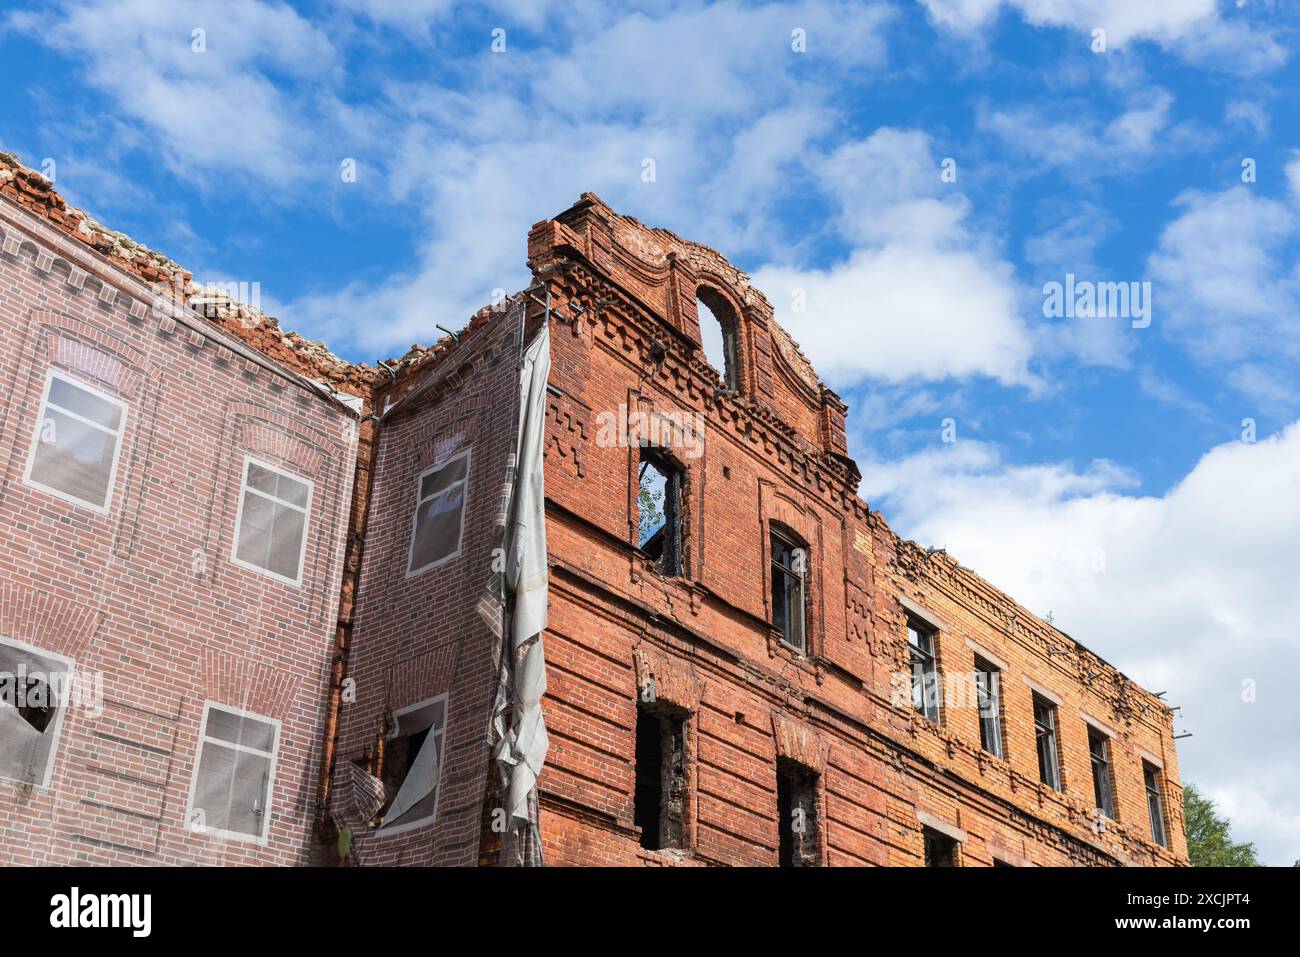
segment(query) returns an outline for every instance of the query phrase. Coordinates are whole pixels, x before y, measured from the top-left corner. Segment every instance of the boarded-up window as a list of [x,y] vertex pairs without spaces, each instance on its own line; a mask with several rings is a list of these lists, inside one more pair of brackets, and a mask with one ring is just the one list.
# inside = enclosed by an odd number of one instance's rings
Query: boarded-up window
[[442,696],[396,712],[392,738],[385,742],[382,776],[386,792],[394,796],[382,810],[382,830],[421,825],[435,818],[441,771],[447,710],[447,695]]
[[306,541],[306,527],[311,503],[312,483],[262,462],[246,458],[241,499],[237,520],[233,561],[291,584],[299,584]]
[[191,830],[223,837],[265,840],[270,820],[269,802],[274,777],[279,728],[279,721],[209,702],[205,709],[187,819]]
[[125,418],[125,405],[119,400],[53,370],[48,378],[28,464],[27,482],[66,500],[104,512],[108,509]]
[[49,785],[57,740],[73,677],[73,665],[65,659],[6,640],[0,640],[0,778],[44,788]]
[[436,566],[460,554],[470,453],[468,449],[420,474],[418,485],[416,509],[414,514],[408,574],[413,574]]

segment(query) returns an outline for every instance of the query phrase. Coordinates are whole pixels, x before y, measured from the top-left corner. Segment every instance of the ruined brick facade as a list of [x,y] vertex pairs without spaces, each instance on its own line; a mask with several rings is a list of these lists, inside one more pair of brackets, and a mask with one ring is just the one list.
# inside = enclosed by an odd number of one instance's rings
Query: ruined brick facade
[[[407,828],[354,827],[353,864],[494,864],[499,857],[500,779],[491,761],[491,720],[502,646],[496,565],[514,456],[521,348],[549,321],[551,357],[545,444],[550,605],[544,711],[552,744],[538,788],[543,852],[548,865],[912,865],[933,859],[963,865],[1174,864],[1187,862],[1171,715],[1164,703],[947,556],[902,540],[856,494],[858,470],[847,454],[844,403],[821,383],[760,292],[715,251],[618,215],[590,194],[527,237],[533,288],[477,315],[461,333],[381,368],[349,364],[236,303],[198,296],[184,270],[69,209],[37,174],[0,162],[0,365],[9,396],[0,425],[0,636],[103,674],[103,714],[66,711],[46,788],[0,781],[0,863],[319,863],[330,859],[340,796],[353,767],[383,780],[426,733],[442,734],[435,809]],[[50,367],[125,403],[122,453],[109,508],[101,515],[32,487],[24,475]],[[265,841],[231,840],[186,826],[205,702],[220,702],[279,722],[280,740]],[[231,562],[245,454],[313,483],[300,585],[288,584]],[[463,527],[455,547],[420,569],[411,542],[428,475],[463,459]],[[649,455],[676,475],[674,540],[655,556],[641,546],[638,478]],[[911,705],[908,624],[928,635],[946,695],[929,718]],[[996,756],[982,743],[980,709],[961,699],[978,661],[1000,674]],[[773,624],[795,607],[777,585],[773,547],[786,540],[798,554],[797,646]],[[1034,699],[1054,714],[1059,789],[1041,782]],[[730,334],[729,370],[715,370],[703,357],[698,298]],[[1091,764],[1102,737],[1112,787],[1109,819],[1097,818]],[[1167,849],[1152,840],[1147,783],[1159,787]],[[175,291],[176,309],[154,308],[159,283]],[[631,423],[657,430],[646,452]],[[434,714],[404,739],[404,720]]]

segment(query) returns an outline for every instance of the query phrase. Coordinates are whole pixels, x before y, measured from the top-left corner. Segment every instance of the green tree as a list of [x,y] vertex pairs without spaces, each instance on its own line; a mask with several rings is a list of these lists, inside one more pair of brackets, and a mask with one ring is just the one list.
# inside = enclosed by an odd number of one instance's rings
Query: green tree
[[1245,867],[1260,866],[1253,843],[1234,843],[1230,834],[1231,825],[1229,820],[1216,814],[1216,807],[1213,801],[1201,795],[1194,786],[1189,784],[1184,787],[1184,810],[1189,858],[1193,866]]

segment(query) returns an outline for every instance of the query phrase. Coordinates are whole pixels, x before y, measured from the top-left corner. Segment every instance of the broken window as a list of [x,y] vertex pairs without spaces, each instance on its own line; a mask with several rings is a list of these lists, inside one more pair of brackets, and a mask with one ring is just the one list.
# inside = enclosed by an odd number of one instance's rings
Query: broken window
[[1056,723],[1056,708],[1051,702],[1035,693],[1033,697],[1033,706],[1036,741],[1041,782],[1050,786],[1055,790],[1060,790],[1059,764]]
[[671,576],[681,575],[681,518],[682,474],[662,452],[650,447],[641,447],[638,471],[638,494],[637,503],[639,523],[638,547],[653,559],[663,574]]
[[383,762],[380,776],[391,799],[382,810],[381,829],[387,829],[424,824],[435,818],[445,736],[447,696],[443,695],[394,713],[394,724],[384,745]]
[[914,709],[931,721],[939,722],[940,693],[935,645],[935,633],[932,629],[909,617],[907,627],[911,668]]
[[68,660],[0,639],[0,777],[20,783],[43,788],[48,786],[52,771],[56,742],[71,685],[73,665]]
[[434,567],[459,554],[462,541],[465,498],[471,451],[466,450],[427,470],[419,477],[408,567],[408,576]]
[[981,745],[984,750],[999,757],[1003,756],[1000,722],[1000,670],[982,658],[976,657],[974,674],[979,718]]
[[807,547],[790,530],[774,526],[770,533],[773,624],[780,632],[782,643],[801,653],[806,653],[805,626],[805,582],[807,570]]
[[48,377],[27,471],[27,482],[68,501],[89,506],[99,511],[107,511],[125,420],[125,405],[118,400],[51,369]]
[[250,457],[245,459],[242,491],[235,532],[234,562],[290,584],[299,585],[306,542],[306,531],[313,483]]
[[[738,391],[739,382],[738,327],[734,320],[724,322],[702,299],[697,298],[696,303],[703,349],[707,360],[720,374],[728,390]],[[725,309],[722,314],[729,315],[730,309]],[[720,307],[723,303],[714,300]]]
[[1161,773],[1159,768],[1144,760],[1143,769],[1151,830],[1154,842],[1162,846],[1166,846],[1161,780]]
[[664,707],[641,704],[637,708],[635,758],[634,824],[640,831],[640,845],[649,851],[685,847],[684,831],[686,794],[686,765],[685,714]]
[[819,836],[818,775],[810,769],[786,759],[777,758],[777,794],[779,837],[779,866],[784,867],[810,867],[819,865]]
[[1115,820],[1116,816],[1113,797],[1110,763],[1110,749],[1108,736],[1095,728],[1088,726],[1088,737],[1094,787],[1095,807],[1108,818]]
[[958,842],[954,838],[928,827],[923,827],[924,849],[924,862],[926,867],[958,867],[957,846]]
[[205,707],[187,817],[189,829],[224,837],[265,840],[270,822],[269,806],[278,746],[279,724],[276,720],[208,701]]

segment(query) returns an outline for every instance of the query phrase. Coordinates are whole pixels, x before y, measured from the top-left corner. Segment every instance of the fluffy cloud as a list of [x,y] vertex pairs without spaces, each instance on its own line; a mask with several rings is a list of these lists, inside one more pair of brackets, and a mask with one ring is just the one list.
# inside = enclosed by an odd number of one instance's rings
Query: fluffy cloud
[[1083,0],[921,0],[935,25],[970,36],[990,25],[1004,7],[1018,12],[1025,22],[1037,27],[1065,27],[1091,36],[1093,29],[1104,28],[1108,50],[1120,48],[1137,41],[1152,41],[1174,51],[1189,61],[1229,72],[1252,73],[1276,66],[1285,60],[1287,54],[1268,31],[1256,28],[1236,15],[1224,16],[1217,0]]
[[[53,18],[49,12],[14,12],[6,23],[75,58],[90,84],[113,99],[117,113],[150,131],[152,143],[175,172],[185,177],[236,172],[276,185],[289,182],[301,173],[314,136],[311,124],[300,118],[299,102],[286,95],[271,75],[279,73],[303,80],[328,74],[337,57],[326,35],[285,4],[243,0],[188,0],[161,5],[144,0],[94,0],[81,4],[61,4]],[[194,30],[202,30],[202,51],[195,50]]]
[[1185,192],[1174,203],[1179,215],[1164,228],[1148,265],[1159,324],[1203,365],[1225,371],[1229,382],[1270,409],[1293,410],[1300,397],[1293,384],[1300,369],[1300,276],[1297,272],[1297,240],[1300,236],[1300,213],[1292,204],[1260,195],[1242,184],[1217,193]]
[[1002,259],[990,239],[966,225],[971,203],[958,189],[940,180],[940,162],[924,132],[883,128],[866,139],[841,146],[818,165],[819,182],[835,203],[834,228],[854,246],[847,258],[823,269],[774,264],[757,270],[752,279],[772,300],[779,320],[795,337],[820,373],[839,388],[849,388],[868,378],[887,382],[987,376],[1005,384],[1034,384],[1027,365],[1032,349],[1031,334],[1018,315],[1017,290],[1011,265]]
[[1257,841],[1266,862],[1286,865],[1300,855],[1300,765],[1285,729],[1300,727],[1300,698],[1294,694],[1294,675],[1300,667],[1300,648],[1294,640],[1296,542],[1300,535],[1300,422],[1255,444],[1236,442],[1214,448],[1174,487],[1159,496],[1133,495],[1134,477],[1111,463],[1095,462],[1080,472],[1067,463],[1036,466],[1008,466],[996,448],[964,440],[889,464],[863,459],[863,496],[886,512],[899,531],[926,544],[947,547],[950,553],[1039,614],[1053,613],[1056,625],[1151,689],[1168,691],[1171,703],[1182,706],[1177,728],[1195,735],[1178,743],[1183,776],[1206,789],[1232,820],[1236,837]]

